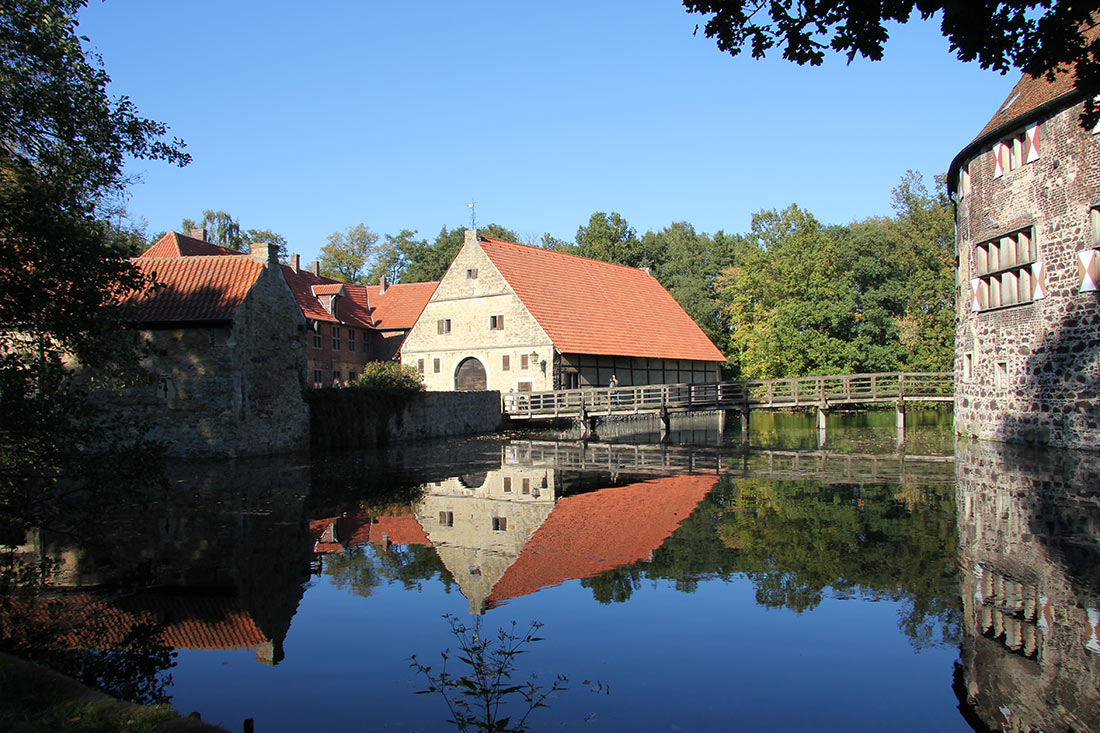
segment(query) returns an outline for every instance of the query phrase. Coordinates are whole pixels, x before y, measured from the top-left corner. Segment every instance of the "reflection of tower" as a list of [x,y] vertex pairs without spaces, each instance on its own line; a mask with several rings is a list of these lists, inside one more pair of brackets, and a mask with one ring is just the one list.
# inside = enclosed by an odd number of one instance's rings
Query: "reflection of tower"
[[967,704],[991,727],[1009,730],[1100,730],[1100,644],[1097,640],[1100,598],[1100,504],[1096,500],[1094,478],[1100,471],[1100,456],[1051,452],[1039,458],[1010,446],[966,443],[957,446],[958,514],[963,609],[963,659]]
[[416,506],[417,517],[443,563],[453,575],[469,605],[471,614],[480,614],[484,609],[484,601],[494,585],[516,559],[526,542],[552,511],[557,493],[553,469],[508,465],[500,469],[448,479],[426,485],[426,493]]

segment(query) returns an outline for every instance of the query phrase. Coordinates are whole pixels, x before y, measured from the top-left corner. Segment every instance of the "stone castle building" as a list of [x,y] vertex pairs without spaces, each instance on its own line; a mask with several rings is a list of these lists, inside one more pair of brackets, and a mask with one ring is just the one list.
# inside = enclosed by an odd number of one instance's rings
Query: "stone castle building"
[[[316,388],[347,383],[360,374],[367,362],[399,359],[400,345],[438,284],[434,282],[389,285],[383,280],[378,286],[366,286],[338,281],[321,275],[316,261],[307,269],[301,269],[299,255],[292,255],[289,264],[279,265],[283,278],[290,287],[302,316],[306,319],[306,328],[301,334],[307,354],[306,375],[309,385]],[[170,231],[141,254],[139,259],[224,256],[239,257],[241,253],[205,241],[204,230],[194,230],[191,237]]]
[[995,115],[951,163],[947,181],[956,203],[957,315],[955,374],[955,423],[957,432],[986,439],[1100,449],[1100,303],[1097,292],[1100,234],[1100,129],[1082,129],[1079,119],[1084,101],[1069,72],[1051,81],[1024,76]]
[[532,391],[607,386],[613,373],[622,386],[653,384],[717,382],[725,358],[696,324],[653,276],[643,270],[481,236],[469,229],[463,245],[406,338],[401,351],[403,362],[419,369],[429,390],[469,390]]

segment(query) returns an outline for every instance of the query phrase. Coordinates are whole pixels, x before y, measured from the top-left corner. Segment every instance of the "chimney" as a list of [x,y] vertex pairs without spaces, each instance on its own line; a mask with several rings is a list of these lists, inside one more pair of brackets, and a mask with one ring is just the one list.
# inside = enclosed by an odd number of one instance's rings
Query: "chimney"
[[201,240],[206,242],[207,235],[207,231],[205,227],[200,228],[193,228],[189,229],[188,236],[192,238]]
[[472,243],[476,242],[480,239],[479,230],[475,229],[466,229],[464,236],[464,245],[468,245]]
[[384,295],[387,289],[387,279],[384,273],[379,277],[379,296]]
[[300,271],[300,255],[296,253],[291,255],[291,265],[294,272],[296,273]]
[[255,260],[268,266],[277,265],[278,261],[279,245],[265,242],[257,242],[250,245],[250,256]]
[[310,269],[313,275],[318,276],[320,275],[320,268],[319,261],[315,260],[311,262]]

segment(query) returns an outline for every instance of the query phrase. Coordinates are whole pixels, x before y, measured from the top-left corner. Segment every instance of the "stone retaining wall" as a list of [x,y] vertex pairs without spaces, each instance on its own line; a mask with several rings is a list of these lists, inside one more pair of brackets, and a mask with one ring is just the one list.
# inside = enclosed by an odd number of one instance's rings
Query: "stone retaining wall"
[[406,397],[391,397],[353,390],[324,389],[310,391],[307,395],[311,410],[311,440],[313,448],[326,449],[371,448],[408,440],[467,435],[480,435],[494,432],[502,425],[499,391],[459,392],[424,392]]

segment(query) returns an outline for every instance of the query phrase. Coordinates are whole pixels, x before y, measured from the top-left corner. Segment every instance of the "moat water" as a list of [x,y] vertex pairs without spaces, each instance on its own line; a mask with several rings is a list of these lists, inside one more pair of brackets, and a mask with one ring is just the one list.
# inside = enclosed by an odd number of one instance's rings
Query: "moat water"
[[168,466],[166,483],[79,521],[79,532],[32,531],[18,548],[23,557],[56,561],[46,589],[1,599],[3,646],[51,663],[116,693],[144,700],[168,698],[179,711],[239,732],[250,717],[257,731],[432,731],[453,729],[448,701],[410,661],[445,671],[478,685],[461,637],[495,643],[539,624],[536,640],[520,645],[497,717],[517,721],[528,709],[517,686],[531,679],[543,692],[565,679],[526,720],[531,730],[656,731],[737,730],[930,731],[1100,730],[1100,456],[955,442],[948,412],[913,412],[901,443],[890,412],[832,415],[823,436],[807,415],[754,414],[748,441],[708,416],[683,421],[663,443],[652,422],[602,425],[596,438],[582,443],[568,432],[402,445],[382,452]]

